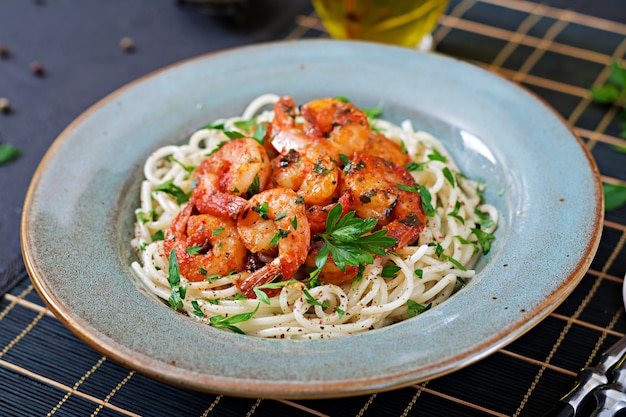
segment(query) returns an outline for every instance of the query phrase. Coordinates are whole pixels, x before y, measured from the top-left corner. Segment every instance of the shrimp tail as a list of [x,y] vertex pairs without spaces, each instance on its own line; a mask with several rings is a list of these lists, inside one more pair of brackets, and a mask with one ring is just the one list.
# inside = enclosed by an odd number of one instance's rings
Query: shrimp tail
[[278,280],[283,280],[284,278],[282,274],[280,264],[272,262],[259,270],[255,271],[241,279],[236,281],[237,286],[244,296],[250,299],[257,298],[254,289],[257,287],[271,282],[278,278]]

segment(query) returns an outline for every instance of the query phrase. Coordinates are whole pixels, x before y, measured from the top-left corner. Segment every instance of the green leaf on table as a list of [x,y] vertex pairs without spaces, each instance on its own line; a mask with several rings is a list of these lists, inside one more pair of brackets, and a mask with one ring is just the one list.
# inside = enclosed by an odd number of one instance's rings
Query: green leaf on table
[[591,88],[591,97],[593,101],[601,103],[613,103],[623,105],[624,100],[626,97],[626,68],[621,65],[617,60],[613,60],[610,65],[611,71],[606,83],[601,86]]
[[616,59],[611,62],[611,72],[608,81],[613,84],[622,87],[622,90],[626,85],[626,68],[621,65]]
[[626,202],[626,186],[615,184],[607,184],[603,184],[603,189],[605,201],[605,210],[609,211],[617,209],[623,206]]
[[21,154],[20,149],[14,146],[7,144],[0,144],[0,164],[5,164],[10,162],[18,158]]
[[591,97],[594,102],[603,103],[612,103],[620,98],[620,91],[615,85],[611,84],[607,84],[600,87],[595,87],[591,89]]

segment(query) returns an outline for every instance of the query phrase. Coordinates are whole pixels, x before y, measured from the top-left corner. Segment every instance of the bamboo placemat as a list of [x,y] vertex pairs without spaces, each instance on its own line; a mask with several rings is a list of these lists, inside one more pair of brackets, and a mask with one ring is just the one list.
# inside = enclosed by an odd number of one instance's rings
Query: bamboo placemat
[[[602,352],[626,332],[621,290],[626,263],[626,207],[607,212],[600,247],[589,271],[570,297],[540,324],[516,341],[477,363],[448,375],[409,387],[388,392],[342,399],[294,401],[236,398],[192,392],[160,383],[117,365],[81,342],[47,310],[27,279],[0,300],[0,416],[382,416],[540,416],[572,386],[581,367],[593,364]],[[606,2],[596,17],[585,13],[590,1],[582,4],[579,11],[523,0],[453,0],[434,36],[438,51],[482,66],[520,84],[545,100],[573,126],[595,157],[605,183],[626,185],[626,155],[617,151],[614,146],[626,146],[626,140],[620,138],[621,128],[617,107],[595,104],[590,100],[589,89],[607,81],[611,59],[622,60],[626,53],[626,17],[621,4],[617,13],[606,12]],[[283,38],[302,38],[327,36],[311,7],[306,7],[284,34]],[[586,198],[585,190],[581,190],[580,199]],[[413,342],[419,350],[419,340]]]

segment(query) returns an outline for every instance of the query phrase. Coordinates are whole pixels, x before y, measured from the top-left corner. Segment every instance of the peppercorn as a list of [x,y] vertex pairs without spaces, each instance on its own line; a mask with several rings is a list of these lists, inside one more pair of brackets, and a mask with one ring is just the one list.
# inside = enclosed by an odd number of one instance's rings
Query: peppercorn
[[33,61],[30,66],[30,69],[33,74],[37,76],[42,76],[45,74],[45,70],[43,66],[40,62],[36,61]]
[[0,97],[0,111],[4,113],[9,113],[11,110],[11,105],[9,99],[5,97]]
[[134,45],[134,41],[129,37],[125,37],[120,40],[120,46],[124,51],[129,52],[133,51],[135,47]]

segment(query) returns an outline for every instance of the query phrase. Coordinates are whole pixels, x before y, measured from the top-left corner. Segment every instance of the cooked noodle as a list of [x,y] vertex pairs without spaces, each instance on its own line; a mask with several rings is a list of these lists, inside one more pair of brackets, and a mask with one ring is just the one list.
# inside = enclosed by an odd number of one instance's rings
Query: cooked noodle
[[[409,120],[398,126],[376,118],[370,124],[394,141],[402,142],[414,161],[423,164],[423,169],[411,171],[416,183],[427,187],[437,214],[430,216],[416,243],[402,248],[384,257],[376,257],[374,263],[367,266],[361,279],[342,285],[323,284],[306,290],[318,303],[314,303],[303,293],[301,285],[286,285],[266,303],[258,299],[244,299],[235,285],[236,274],[200,282],[190,282],[181,276],[181,285],[186,288],[181,309],[196,319],[209,323],[211,316],[230,317],[258,309],[250,319],[236,324],[245,334],[258,337],[315,339],[341,336],[378,328],[408,318],[418,312],[409,306],[434,307],[448,299],[475,275],[474,267],[481,254],[481,247],[472,228],[486,219],[492,220],[480,230],[490,234],[495,230],[499,215],[494,207],[481,202],[482,185],[464,177],[443,145],[429,133],[414,130]],[[198,166],[214,148],[229,140],[222,129],[203,128],[194,133],[186,144],[157,149],[147,160],[144,167],[144,180],[141,187],[135,234],[132,244],[141,259],[131,266],[147,289],[165,301],[172,295],[168,277],[168,260],[164,252],[163,237],[154,236],[165,232],[186,203],[179,204],[167,193],[154,191],[155,187],[169,180],[185,191],[192,187],[192,175],[184,168]],[[272,122],[273,111],[263,109],[274,104],[280,97],[273,95],[264,95],[254,100],[244,111],[242,116],[216,121],[225,125],[227,130],[238,131],[236,122],[256,118],[256,122]],[[400,271],[392,279],[381,276],[384,265],[396,264]],[[434,151],[445,157],[445,162],[430,158]],[[455,185],[443,173],[446,166],[448,172],[454,174]],[[205,318],[197,317],[200,309]]]

